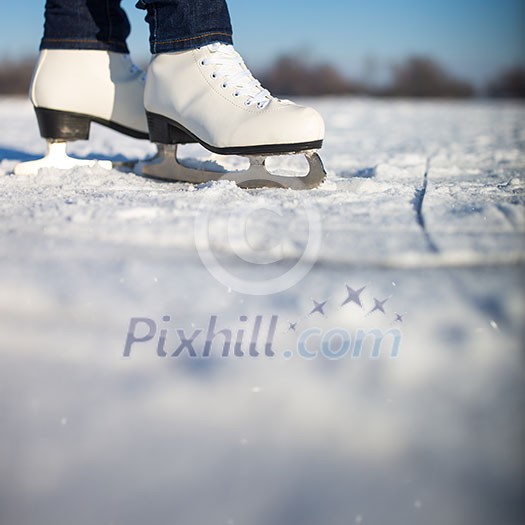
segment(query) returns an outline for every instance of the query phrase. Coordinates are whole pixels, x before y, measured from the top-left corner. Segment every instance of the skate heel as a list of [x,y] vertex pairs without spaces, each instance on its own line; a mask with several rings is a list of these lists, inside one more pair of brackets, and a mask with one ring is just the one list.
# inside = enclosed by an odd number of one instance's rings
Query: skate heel
[[35,111],[37,118],[41,136],[47,139],[51,139],[57,141],[64,141],[87,140],[89,137],[91,119],[87,116],[69,112],[35,107]]
[[160,115],[147,112],[147,117],[150,139],[151,142],[162,144],[181,144],[196,143],[196,140],[181,129],[176,126],[168,119]]

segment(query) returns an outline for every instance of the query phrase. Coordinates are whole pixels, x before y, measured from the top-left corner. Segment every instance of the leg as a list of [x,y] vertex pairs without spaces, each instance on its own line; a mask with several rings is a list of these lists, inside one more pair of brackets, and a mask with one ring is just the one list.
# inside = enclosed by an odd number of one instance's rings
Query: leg
[[[282,186],[302,189],[317,186],[324,178],[325,174],[320,158],[312,151],[322,146],[325,123],[316,111],[273,97],[253,76],[231,44],[232,38],[230,19],[225,0],[140,0],[137,5],[146,10],[151,32],[150,40],[152,51],[155,55],[149,66],[145,92],[145,104],[151,141],[159,144],[160,158],[143,168],[143,173],[152,177],[193,182],[222,178],[233,180],[245,187]],[[243,173],[220,175],[189,169],[179,164],[176,158],[177,144],[197,142],[216,154],[249,156],[251,163],[250,169]],[[290,177],[272,176],[266,171],[264,161],[266,156],[296,153],[306,154],[310,169],[308,176],[295,181]]]
[[82,49],[103,50],[124,53],[129,53],[126,40],[130,32],[130,25],[126,14],[120,5],[120,0],[46,0],[44,34],[41,43],[40,49]]
[[138,8],[147,10],[146,20],[150,28],[150,46],[152,54],[193,49],[215,42],[221,42],[227,44],[232,44],[232,28],[228,8],[225,0],[139,0],[136,4]]

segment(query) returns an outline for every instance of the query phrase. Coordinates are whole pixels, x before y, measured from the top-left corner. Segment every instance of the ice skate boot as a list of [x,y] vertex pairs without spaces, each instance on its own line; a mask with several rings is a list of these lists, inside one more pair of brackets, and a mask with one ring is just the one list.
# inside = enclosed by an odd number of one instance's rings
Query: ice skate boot
[[92,121],[98,123],[135,138],[148,139],[148,133],[143,101],[145,78],[144,72],[132,63],[129,55],[101,50],[50,50],[46,49],[41,51],[34,72],[30,90],[30,99],[35,109],[41,136],[47,140],[47,152],[44,158],[18,164],[15,168],[15,174],[35,174],[40,168],[47,167],[63,169],[86,165],[91,166],[96,165],[109,169],[113,166],[111,161],[86,160],[69,157],[66,152],[66,142],[88,139]]
[[[145,92],[145,105],[151,142],[157,143],[160,155],[155,161],[143,167],[143,174],[152,177],[197,183],[220,179],[233,180],[242,187],[279,187],[305,189],[317,186],[325,179],[325,173],[321,160],[314,150],[321,147],[324,136],[324,121],[315,110],[273,97],[252,75],[240,56],[231,45],[216,43],[192,50],[155,55],[149,66]],[[224,174],[185,167],[176,160],[177,145],[196,141],[212,152],[224,155],[239,155],[249,157],[251,164],[248,170]],[[304,177],[294,177],[270,174],[264,166],[267,156],[303,153],[308,160],[310,172]]]

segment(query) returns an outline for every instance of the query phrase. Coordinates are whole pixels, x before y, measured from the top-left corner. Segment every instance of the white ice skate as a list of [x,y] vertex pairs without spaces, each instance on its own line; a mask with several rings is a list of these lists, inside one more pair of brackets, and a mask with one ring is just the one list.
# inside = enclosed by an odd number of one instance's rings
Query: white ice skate
[[[324,136],[324,121],[315,110],[272,97],[251,74],[240,56],[231,45],[216,43],[193,50],[155,55],[149,66],[145,92],[145,104],[151,141],[158,144],[160,156],[155,161],[145,165],[142,170],[145,175],[156,178],[197,183],[220,179],[233,180],[242,187],[259,187],[263,186],[305,189],[318,186],[325,179],[325,172],[321,161],[315,150],[321,147]],[[251,162],[250,168],[244,172],[218,173],[186,167],[177,162],[177,144],[197,142],[216,154],[247,156]],[[306,156],[310,170],[305,177],[291,177],[269,174],[264,165],[267,156],[301,153]]]
[[144,72],[133,64],[129,55],[99,50],[44,50],[40,53],[35,69],[30,89],[30,98],[36,113],[41,136],[47,140],[47,152],[44,158],[18,164],[15,168],[15,174],[36,174],[40,168],[49,167],[64,169],[86,165],[91,166],[96,165],[109,169],[113,167],[112,161],[78,159],[68,156],[66,152],[66,145],[69,141],[89,139],[90,123],[95,122],[136,138],[148,139],[148,132],[143,102],[145,78]]

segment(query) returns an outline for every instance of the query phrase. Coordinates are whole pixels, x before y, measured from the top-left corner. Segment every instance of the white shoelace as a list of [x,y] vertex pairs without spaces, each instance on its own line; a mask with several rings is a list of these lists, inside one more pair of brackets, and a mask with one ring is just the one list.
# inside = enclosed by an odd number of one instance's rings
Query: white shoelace
[[233,95],[237,97],[246,96],[245,104],[248,106],[256,104],[259,109],[264,109],[273,98],[268,90],[264,89],[258,80],[254,78],[252,74],[244,63],[242,58],[231,45],[219,43],[215,43],[206,46],[211,52],[211,56],[202,60],[200,64],[204,66],[213,65],[214,67],[211,76],[218,79],[223,79],[221,87],[225,89],[230,88],[234,89]]

